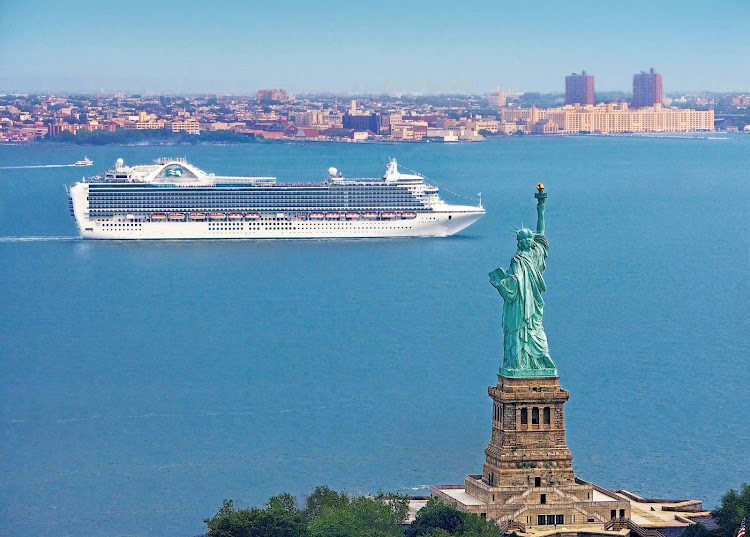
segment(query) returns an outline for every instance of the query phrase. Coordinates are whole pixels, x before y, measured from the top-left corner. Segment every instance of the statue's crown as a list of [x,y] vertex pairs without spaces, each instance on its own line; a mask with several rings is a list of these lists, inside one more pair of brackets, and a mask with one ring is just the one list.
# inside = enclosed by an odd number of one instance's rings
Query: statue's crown
[[530,239],[534,238],[534,232],[527,228],[522,228],[517,231],[517,240]]

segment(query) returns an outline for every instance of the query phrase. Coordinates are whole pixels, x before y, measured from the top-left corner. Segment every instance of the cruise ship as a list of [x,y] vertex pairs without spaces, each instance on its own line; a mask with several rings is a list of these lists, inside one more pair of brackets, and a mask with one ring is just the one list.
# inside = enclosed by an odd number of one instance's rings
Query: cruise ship
[[335,168],[330,168],[327,179],[318,183],[278,183],[274,177],[229,177],[207,173],[182,159],[161,158],[148,165],[126,165],[122,158],[102,175],[84,179],[67,188],[70,210],[84,239],[220,239],[427,237],[441,237],[455,234],[478,220],[485,213],[480,200],[477,206],[448,204],[440,198],[438,187],[425,183],[424,177],[415,173],[401,173],[395,158],[390,161],[383,176],[370,179],[348,179]]

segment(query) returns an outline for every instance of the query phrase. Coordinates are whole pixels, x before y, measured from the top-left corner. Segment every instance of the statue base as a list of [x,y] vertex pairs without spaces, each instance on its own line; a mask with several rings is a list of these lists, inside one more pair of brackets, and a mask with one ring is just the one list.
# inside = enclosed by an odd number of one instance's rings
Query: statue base
[[[548,533],[560,526],[573,527],[595,523],[597,530],[613,518],[627,520],[631,514],[629,501],[622,499],[616,499],[603,494],[596,496],[593,484],[577,479],[572,468],[572,456],[565,441],[564,405],[569,396],[568,391],[560,387],[556,368],[541,370],[501,370],[497,384],[487,389],[493,403],[491,438],[485,451],[486,458],[481,474],[467,476],[463,485],[438,487],[431,488],[431,494],[457,505],[461,510],[478,513],[499,521],[505,530],[527,532],[533,530]],[[565,535],[571,535],[573,531],[568,529]]]
[[512,369],[501,367],[498,375],[510,378],[527,378],[550,377],[558,377],[558,373],[556,368],[551,368],[535,369],[531,370],[527,369]]

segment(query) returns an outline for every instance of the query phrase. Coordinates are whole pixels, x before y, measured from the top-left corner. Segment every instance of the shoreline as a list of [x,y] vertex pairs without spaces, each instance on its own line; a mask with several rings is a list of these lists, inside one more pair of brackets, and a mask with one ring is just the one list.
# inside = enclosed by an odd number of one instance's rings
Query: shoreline
[[559,138],[582,137],[613,138],[644,138],[667,139],[729,139],[738,134],[746,134],[741,132],[715,131],[691,131],[689,132],[653,132],[631,133],[571,133],[549,134],[496,135],[488,136],[481,140],[465,140],[453,141],[431,140],[362,140],[358,141],[329,139],[325,140],[315,139],[263,139],[245,142],[225,141],[171,141],[167,140],[129,143],[110,142],[100,143],[65,141],[6,141],[0,142],[0,146],[71,146],[94,147],[114,146],[127,147],[212,145],[217,146],[238,146],[250,144],[350,144],[393,145],[432,144],[453,145],[479,143],[493,140],[519,138]]

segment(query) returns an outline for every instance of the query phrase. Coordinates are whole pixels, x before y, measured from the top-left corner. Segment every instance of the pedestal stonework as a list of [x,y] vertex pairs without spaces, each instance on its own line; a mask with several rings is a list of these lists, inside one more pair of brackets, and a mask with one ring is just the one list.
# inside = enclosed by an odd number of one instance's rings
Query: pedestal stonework
[[491,439],[485,452],[486,460],[483,470],[483,479],[489,486],[512,487],[545,486],[574,484],[575,478],[572,466],[572,456],[566,444],[563,404],[569,399],[569,392],[559,386],[558,378],[511,378],[499,376],[497,386],[487,389],[493,401],[493,414]]
[[558,377],[508,377],[500,374],[497,385],[487,390],[493,401],[492,436],[485,451],[486,458],[481,475],[468,475],[462,490],[449,487],[443,489],[435,488],[435,494],[465,510],[486,515],[522,533],[533,529],[545,530],[561,526],[567,527],[594,524],[602,526],[613,519],[627,520],[630,516],[629,502],[603,495],[598,487],[596,499],[594,485],[576,478],[572,466],[572,456],[566,444],[563,404],[569,399],[569,392],[560,387]]

